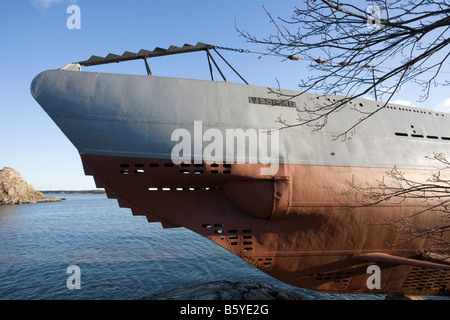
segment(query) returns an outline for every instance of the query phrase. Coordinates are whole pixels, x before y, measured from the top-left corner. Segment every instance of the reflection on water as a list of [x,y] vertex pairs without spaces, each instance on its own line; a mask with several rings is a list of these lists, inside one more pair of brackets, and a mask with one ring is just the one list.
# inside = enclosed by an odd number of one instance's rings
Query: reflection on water
[[[130,209],[119,208],[115,200],[107,199],[105,195],[93,194],[63,194],[66,200],[61,202],[8,206],[0,206],[0,299],[137,299],[144,296],[178,287],[218,280],[263,282],[276,286],[293,290],[311,299],[381,299],[385,296],[352,296],[323,294],[288,286],[268,276],[209,240],[183,228],[163,229],[159,223],[148,223],[144,216],[132,216]],[[81,289],[68,290],[66,283],[69,276],[66,269],[71,265],[78,265],[81,271]]]

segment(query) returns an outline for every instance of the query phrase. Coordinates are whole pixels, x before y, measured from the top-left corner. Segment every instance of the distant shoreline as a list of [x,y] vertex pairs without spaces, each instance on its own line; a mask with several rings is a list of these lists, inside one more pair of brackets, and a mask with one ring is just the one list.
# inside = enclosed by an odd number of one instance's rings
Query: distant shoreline
[[68,194],[105,194],[105,190],[41,190],[39,191],[45,194],[45,193],[49,193]]

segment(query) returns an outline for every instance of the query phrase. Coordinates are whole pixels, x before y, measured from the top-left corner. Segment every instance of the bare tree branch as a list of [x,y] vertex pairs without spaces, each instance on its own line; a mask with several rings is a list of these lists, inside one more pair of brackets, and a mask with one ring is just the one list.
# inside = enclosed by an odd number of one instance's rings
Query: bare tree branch
[[[388,221],[383,224],[395,231],[406,235],[405,241],[411,241],[419,238],[428,240],[428,250],[431,252],[440,248],[440,253],[443,250],[450,255],[450,179],[443,178],[441,172],[450,170],[450,163],[442,153],[437,153],[429,159],[436,161],[439,166],[438,171],[425,181],[418,181],[409,179],[404,173],[395,168],[387,172],[383,178],[375,185],[367,185],[363,186],[357,185],[353,181],[349,182],[350,187],[355,192],[350,200],[350,204],[345,205],[353,208],[379,205],[385,203],[395,204],[399,205],[412,200],[416,203],[421,203],[421,209],[408,216],[404,216],[394,221]],[[440,214],[443,222],[441,225],[432,227],[428,226],[418,227],[417,223],[411,223],[411,219],[418,217],[426,212]]]
[[[381,109],[385,106],[405,83],[415,83],[422,88],[423,92],[420,97],[421,102],[429,97],[431,88],[438,84],[442,86],[448,86],[450,81],[438,79],[448,65],[450,37],[450,4],[444,0],[423,0],[419,1],[405,0],[371,0],[364,9],[348,2],[325,0],[305,0],[302,5],[294,10],[294,15],[289,19],[275,18],[264,8],[266,13],[274,27],[275,33],[261,39],[236,27],[240,34],[250,42],[267,46],[268,54],[277,54],[287,56],[298,56],[301,60],[309,61],[313,76],[299,80],[300,95],[306,92],[315,92],[325,95],[337,94],[345,96],[337,101],[319,104],[300,110],[297,123],[293,123],[292,119],[278,119],[286,128],[301,125],[312,125],[317,131],[324,127],[330,114],[351,106],[351,100],[373,94],[376,88],[377,95],[383,102]],[[357,123],[346,129],[337,137],[347,138],[359,123],[371,116],[367,114]],[[271,91],[281,96],[285,94],[279,89]]]

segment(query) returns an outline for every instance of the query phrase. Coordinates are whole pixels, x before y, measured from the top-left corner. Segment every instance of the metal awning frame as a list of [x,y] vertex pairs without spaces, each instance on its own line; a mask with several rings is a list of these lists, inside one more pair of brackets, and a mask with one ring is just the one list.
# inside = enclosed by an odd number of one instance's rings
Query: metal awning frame
[[126,51],[122,55],[108,54],[106,57],[92,56],[87,60],[78,62],[75,62],[82,66],[91,66],[135,60],[144,59],[147,75],[152,75],[152,73],[149,65],[147,59],[155,57],[185,53],[202,51],[206,52],[208,64],[212,81],[216,81],[214,79],[213,64],[225,82],[227,79],[215,60],[210,51],[212,50],[235,72],[244,83],[249,84],[216,49],[217,47],[213,45],[205,44],[200,42],[195,45],[186,44],[182,47],[171,46],[167,49],[157,47],[152,51],[142,49],[138,53],[134,53]]

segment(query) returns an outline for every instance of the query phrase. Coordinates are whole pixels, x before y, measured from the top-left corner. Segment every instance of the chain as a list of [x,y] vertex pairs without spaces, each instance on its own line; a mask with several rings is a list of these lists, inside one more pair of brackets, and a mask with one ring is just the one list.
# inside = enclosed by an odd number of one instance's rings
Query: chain
[[245,53],[249,53],[252,51],[236,48],[231,48],[227,47],[217,46],[214,45],[213,47],[219,49],[232,51],[236,52]]
[[233,48],[218,46],[213,46],[213,48],[232,51],[242,53],[249,53],[258,54],[261,56],[258,58],[262,58],[264,56],[272,56],[283,57],[292,60],[297,60],[301,59],[294,55],[287,55],[268,53],[256,52],[245,49]]

